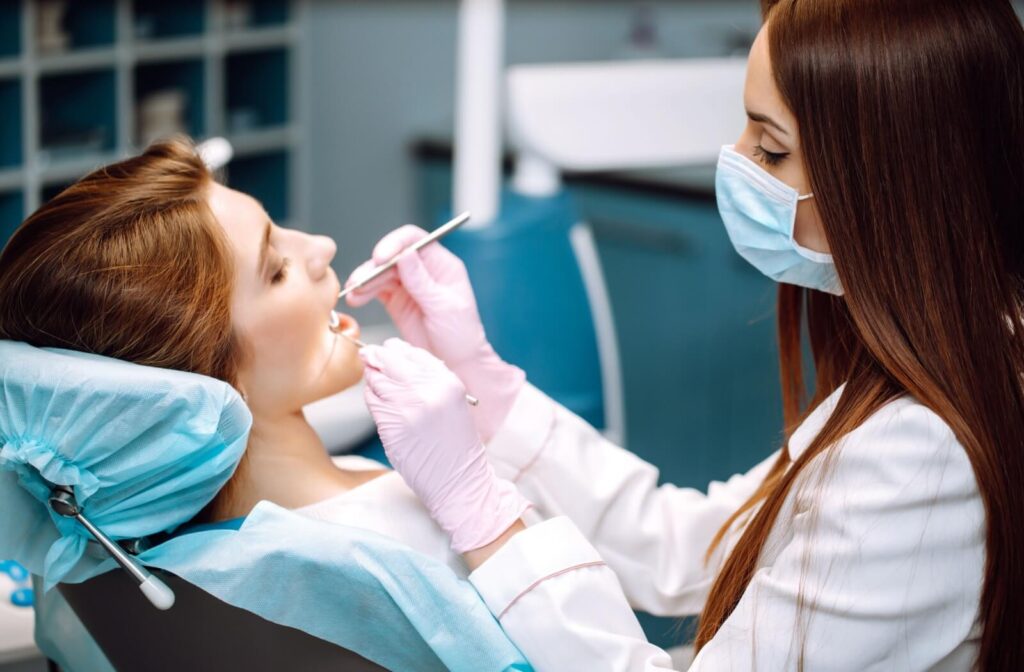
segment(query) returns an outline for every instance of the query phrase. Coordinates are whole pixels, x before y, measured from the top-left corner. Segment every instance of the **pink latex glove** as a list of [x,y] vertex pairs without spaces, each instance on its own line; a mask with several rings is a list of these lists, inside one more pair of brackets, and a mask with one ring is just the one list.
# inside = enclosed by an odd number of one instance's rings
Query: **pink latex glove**
[[465,388],[459,379],[431,354],[397,339],[390,339],[382,346],[368,346],[360,350],[366,382],[365,399],[375,421],[388,458],[394,467],[427,508],[431,516],[450,537],[452,549],[459,553],[475,550],[492,542],[517,521],[531,505],[512,483],[497,477],[488,461],[465,399]]
[[[485,442],[490,440],[507,416],[525,380],[522,370],[503,361],[495,352],[487,340],[465,266],[461,260],[438,243],[432,243],[418,252],[404,255],[395,268],[346,298],[350,306],[359,307],[376,298],[381,300],[405,341],[436,354],[462,381],[470,393],[481,401],[472,411],[478,432]],[[423,229],[408,224],[385,236],[375,247],[372,259],[359,266],[346,281],[346,288],[427,234]]]

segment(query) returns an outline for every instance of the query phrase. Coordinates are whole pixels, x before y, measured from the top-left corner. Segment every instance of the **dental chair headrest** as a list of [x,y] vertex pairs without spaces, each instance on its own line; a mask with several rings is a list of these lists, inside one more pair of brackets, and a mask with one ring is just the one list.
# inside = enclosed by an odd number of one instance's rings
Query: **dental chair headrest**
[[25,343],[0,340],[0,508],[5,522],[0,530],[0,558],[13,558],[44,578],[47,588],[62,580],[81,581],[93,575],[100,561],[84,555],[89,535],[76,521],[56,515],[47,504],[53,486],[70,486],[79,505],[97,527],[114,539],[138,539],[173,530],[201,512],[233,474],[244,451],[252,419],[247,407],[230,384],[201,375],[138,365],[93,354],[54,348],[37,348]]

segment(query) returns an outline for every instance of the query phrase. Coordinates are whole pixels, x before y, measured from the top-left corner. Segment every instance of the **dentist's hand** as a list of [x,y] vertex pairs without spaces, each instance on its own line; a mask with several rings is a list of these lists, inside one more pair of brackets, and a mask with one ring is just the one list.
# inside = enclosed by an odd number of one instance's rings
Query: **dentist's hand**
[[390,339],[382,346],[367,346],[359,352],[365,364],[365,399],[377,425],[380,437],[390,462],[427,508],[432,518],[450,535],[452,549],[461,554],[479,549],[493,542],[517,522],[530,505],[511,482],[497,478],[487,458],[466,404],[464,385],[437,358],[398,339]]
[[[484,441],[490,440],[509,412],[525,380],[523,371],[506,363],[494,352],[486,337],[464,263],[438,243],[401,257],[396,267],[365,287],[348,295],[348,304],[357,308],[376,298],[382,302],[405,340],[435,354],[461,379],[470,393],[480,399],[480,404],[472,411],[476,427]],[[426,235],[424,230],[408,224],[385,236],[375,247],[372,259],[355,270],[346,282],[346,288]]]

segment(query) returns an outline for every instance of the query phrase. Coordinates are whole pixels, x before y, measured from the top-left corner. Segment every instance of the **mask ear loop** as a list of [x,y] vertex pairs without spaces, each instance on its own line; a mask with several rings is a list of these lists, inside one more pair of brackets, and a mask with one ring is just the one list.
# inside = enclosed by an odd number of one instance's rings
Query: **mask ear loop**
[[809,193],[805,195],[798,195],[797,200],[798,201],[802,201],[810,199],[814,197],[814,193]]

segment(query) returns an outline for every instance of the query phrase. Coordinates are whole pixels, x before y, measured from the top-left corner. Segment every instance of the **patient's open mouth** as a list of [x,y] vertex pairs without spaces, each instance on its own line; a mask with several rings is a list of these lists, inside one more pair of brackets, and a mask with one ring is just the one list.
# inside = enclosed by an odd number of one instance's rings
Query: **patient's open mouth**
[[359,338],[361,330],[357,321],[351,316],[332,310],[330,313],[328,326],[331,331],[345,336],[351,340]]

